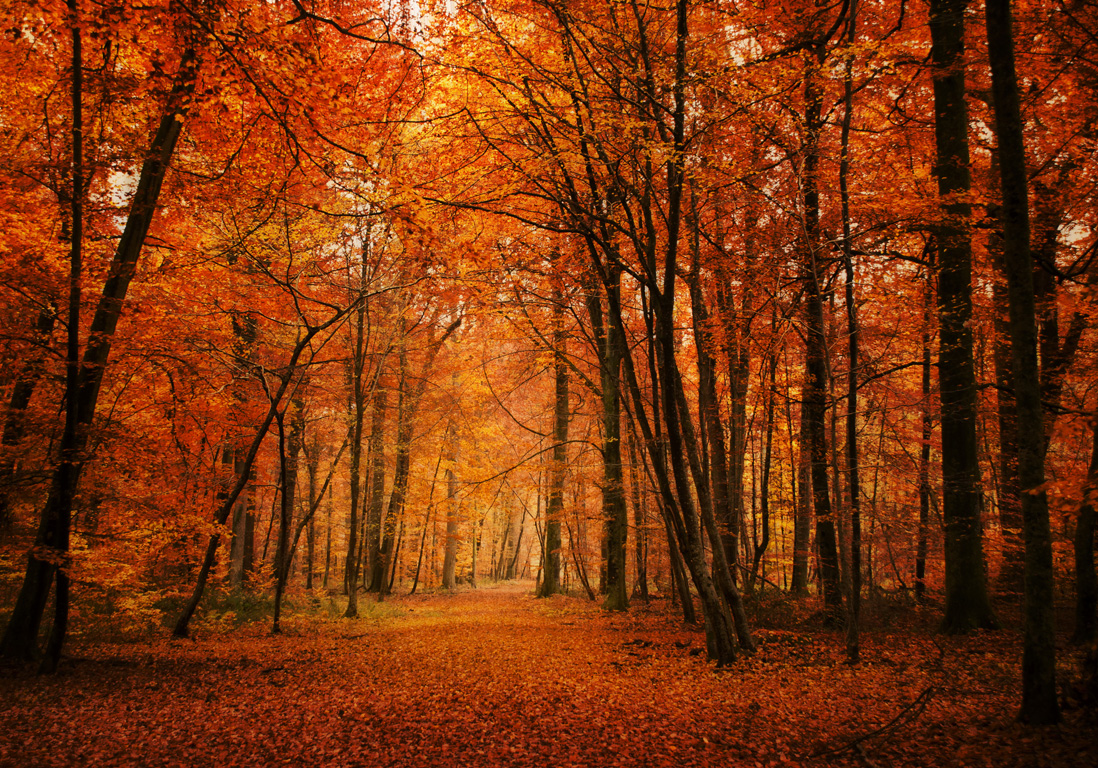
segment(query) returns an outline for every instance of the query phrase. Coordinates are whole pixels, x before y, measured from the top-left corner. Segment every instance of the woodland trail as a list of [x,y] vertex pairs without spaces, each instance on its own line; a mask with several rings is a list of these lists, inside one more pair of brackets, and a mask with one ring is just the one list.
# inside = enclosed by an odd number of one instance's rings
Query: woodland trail
[[[0,764],[7,766],[101,765],[550,766],[959,765],[1094,766],[1098,761],[1093,732],[1080,722],[1037,732],[1014,724],[1017,646],[999,635],[947,641],[902,634],[866,638],[865,663],[854,669],[843,664],[839,635],[759,631],[760,653],[721,671],[704,661],[704,638],[698,629],[682,627],[664,613],[643,609],[613,616],[578,598],[533,599],[529,583],[442,595],[400,597],[371,609],[374,617],[355,621],[292,617],[279,637],[254,624],[221,635],[201,630],[196,640],[158,639],[151,643],[77,645],[60,674],[45,678],[6,672],[0,679]],[[850,742],[884,726],[886,730],[845,749]]]

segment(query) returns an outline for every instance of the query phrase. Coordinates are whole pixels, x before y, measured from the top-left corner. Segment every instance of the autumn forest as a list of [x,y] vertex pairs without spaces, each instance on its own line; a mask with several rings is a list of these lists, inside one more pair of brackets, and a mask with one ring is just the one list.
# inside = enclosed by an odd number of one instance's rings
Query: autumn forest
[[[757,764],[1093,765],[1098,682],[1098,580],[1094,556],[1098,471],[1098,5],[1092,0],[291,0],[5,0],[0,63],[0,696],[0,764],[258,764],[451,765],[660,765]],[[162,728],[124,737],[87,734],[124,705]],[[267,714],[232,720],[247,749],[231,753],[224,701],[238,696]],[[446,739],[423,719],[431,707],[446,712]],[[963,751],[990,738],[999,752]]]

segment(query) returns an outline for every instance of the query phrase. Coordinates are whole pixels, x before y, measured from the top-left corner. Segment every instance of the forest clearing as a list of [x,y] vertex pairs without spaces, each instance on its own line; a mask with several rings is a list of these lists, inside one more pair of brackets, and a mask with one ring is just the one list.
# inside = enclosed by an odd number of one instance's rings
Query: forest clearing
[[74,643],[73,658],[56,677],[0,677],[0,764],[7,766],[125,765],[522,766],[956,766],[1085,768],[1098,761],[1098,730],[1075,710],[1056,728],[1030,728],[1015,722],[1019,702],[1018,635],[1006,631],[951,639],[905,624],[865,632],[862,664],[847,665],[841,634],[807,626],[757,631],[758,652],[729,667],[717,669],[704,658],[704,634],[668,613],[662,601],[624,614],[605,612],[580,597],[534,598],[534,582],[522,581],[448,594],[401,596],[374,606],[358,621],[304,617],[289,621],[283,635],[271,636],[267,621],[230,630],[214,616],[188,640],[160,638],[136,643]]

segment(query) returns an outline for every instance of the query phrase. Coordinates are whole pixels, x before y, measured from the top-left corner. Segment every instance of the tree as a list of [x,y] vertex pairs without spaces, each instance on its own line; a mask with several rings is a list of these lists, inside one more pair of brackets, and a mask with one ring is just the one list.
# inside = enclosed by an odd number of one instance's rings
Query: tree
[[1030,240],[1028,184],[1018,83],[1014,60],[1014,42],[1010,0],[988,0],[985,10],[1001,174],[1003,245],[1009,297],[1012,374],[1016,412],[1018,470],[1025,537],[1025,626],[1023,654],[1023,697],[1021,717],[1025,721],[1041,724],[1056,723],[1060,718],[1055,681],[1056,654],[1052,549],[1044,466],[1045,442],[1039,370],[1036,313]]
[[562,546],[561,525],[564,512],[564,490],[566,474],[567,448],[570,415],[569,398],[569,371],[566,359],[566,338],[564,324],[563,296],[560,289],[555,287],[553,294],[553,380],[554,384],[553,413],[553,448],[549,466],[548,497],[546,502],[545,529],[543,540],[542,579],[538,589],[538,597],[547,597],[560,592],[561,550]]
[[943,629],[951,634],[998,626],[987,595],[986,568],[982,543],[980,475],[977,453],[976,422],[976,389],[972,345],[972,249],[969,231],[971,206],[966,197],[971,186],[967,132],[968,124],[964,77],[964,16],[967,0],[935,0],[930,5],[931,57],[933,65],[935,136],[937,160],[934,170],[941,202],[941,217],[936,226],[936,248],[938,276],[939,363],[942,433],[943,510],[946,542],[946,601]]
[[[125,304],[127,292],[154,216],[164,177],[185,121],[196,80],[198,61],[193,39],[183,51],[156,130],[142,164],[125,229],[112,258],[110,270],[97,305],[77,374],[67,377],[67,439],[62,446],[66,454],[56,472],[48,498],[43,506],[36,540],[37,553],[31,552],[17,602],[0,643],[0,654],[8,658],[27,659],[35,655],[40,624],[57,566],[67,553],[72,500],[83,466],[89,428],[94,418],[104,373],[110,357],[112,339]],[[72,285],[69,320],[72,324],[68,345],[68,357],[74,355],[79,316],[80,251],[82,233],[73,230]],[[50,665],[54,667],[64,641],[65,623],[63,617],[50,644]],[[74,179],[82,183],[84,176],[79,151],[74,151]],[[67,576],[63,574],[57,584],[62,594],[59,604],[66,602]],[[80,38],[78,34],[73,39],[75,69],[79,69]],[[76,75],[73,90],[74,104],[81,99],[80,77]],[[80,139],[79,120],[74,116],[74,137]],[[82,191],[76,188],[73,199],[81,198]],[[195,33],[185,28],[184,38]]]

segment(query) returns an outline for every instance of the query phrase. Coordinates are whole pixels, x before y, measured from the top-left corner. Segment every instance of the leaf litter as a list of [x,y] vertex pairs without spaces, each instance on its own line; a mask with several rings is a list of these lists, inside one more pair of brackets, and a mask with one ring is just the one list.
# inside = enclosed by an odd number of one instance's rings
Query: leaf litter
[[638,607],[626,614],[611,614],[575,597],[534,599],[528,584],[391,599],[400,609],[380,620],[354,621],[299,617],[287,620],[285,634],[272,636],[256,625],[190,640],[158,639],[150,643],[76,645],[60,674],[37,678],[17,669],[0,676],[0,766],[128,765],[535,766],[1047,766],[1054,768],[1098,765],[1098,733],[1080,711],[1068,711],[1064,725],[1032,729],[1014,721],[1020,698],[1020,641],[1008,631],[950,639],[911,632],[863,633],[863,663],[847,666],[840,633],[758,629],[759,651],[719,671],[705,659],[703,633],[661,610]]

